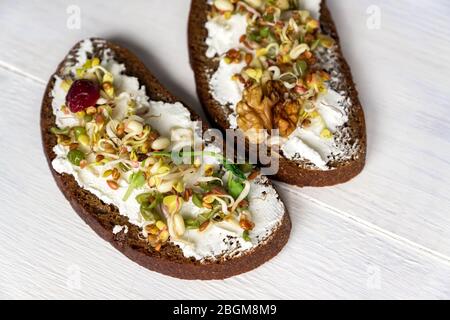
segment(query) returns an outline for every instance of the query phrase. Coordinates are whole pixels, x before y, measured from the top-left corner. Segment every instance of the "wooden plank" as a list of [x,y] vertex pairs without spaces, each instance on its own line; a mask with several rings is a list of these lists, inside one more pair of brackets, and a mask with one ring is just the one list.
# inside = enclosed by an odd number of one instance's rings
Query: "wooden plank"
[[0,158],[0,201],[1,205],[0,254],[0,298],[138,298],[147,299],[170,298],[226,298],[233,299],[284,298],[288,299],[301,298],[450,298],[450,265],[375,232],[342,219],[336,213],[298,197],[297,193],[285,191],[283,197],[292,213],[293,229],[290,241],[285,249],[273,260],[250,273],[223,281],[183,281],[166,277],[139,267],[116,251],[81,221],[63,197],[52,179],[42,151],[39,130],[39,108],[44,85],[10,72],[0,71],[0,84],[3,88],[0,104],[8,107],[2,109],[3,114],[0,118],[0,150],[7,150],[7,154]]

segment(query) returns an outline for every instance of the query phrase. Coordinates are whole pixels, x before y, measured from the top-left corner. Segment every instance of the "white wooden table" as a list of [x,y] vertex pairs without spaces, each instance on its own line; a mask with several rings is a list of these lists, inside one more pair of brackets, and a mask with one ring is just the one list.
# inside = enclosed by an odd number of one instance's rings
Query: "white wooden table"
[[[367,165],[362,174],[348,184],[330,188],[298,188],[276,183],[290,211],[293,223],[292,235],[286,248],[276,258],[250,273],[222,281],[180,281],[143,269],[117,252],[82,222],[62,196],[51,176],[42,152],[39,128],[40,104],[46,82],[68,49],[77,41],[85,37],[100,36],[115,40],[135,51],[171,91],[201,112],[188,59],[186,29],[189,0],[118,1],[82,0],[47,1],[3,0],[0,5],[0,207],[0,298],[148,298],[228,298],[232,299],[257,298],[450,298],[450,19],[450,4],[446,1],[328,0],[342,39],[343,49],[352,68],[366,114],[369,141]],[[68,28],[67,19],[81,8],[81,24],[79,29]]]

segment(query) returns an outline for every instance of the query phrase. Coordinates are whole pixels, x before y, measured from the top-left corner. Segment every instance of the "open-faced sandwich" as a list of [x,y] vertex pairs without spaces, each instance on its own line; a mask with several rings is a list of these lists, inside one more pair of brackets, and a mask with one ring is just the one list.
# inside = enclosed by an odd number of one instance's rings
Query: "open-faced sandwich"
[[250,165],[237,165],[222,156],[222,149],[213,142],[202,139],[206,127],[201,124],[200,119],[162,87],[137,57],[122,47],[101,39],[88,39],[77,44],[65,58],[49,81],[43,100],[41,115],[41,124],[44,149],[56,182],[77,213],[101,236],[134,261],[152,270],[171,276],[188,279],[221,279],[251,270],[276,255],[287,242],[291,226],[288,214],[277,193],[269,181]]
[[[359,173],[365,164],[366,140],[364,115],[352,78],[349,66],[343,58],[336,29],[324,0],[192,0],[189,28],[189,42],[191,63],[195,73],[198,92],[202,103],[212,119],[223,129],[240,129],[251,143],[259,144],[263,141],[271,145],[276,145],[279,152],[280,169],[275,178],[283,181],[301,186],[325,186],[345,182]],[[275,140],[275,131],[279,134]]]

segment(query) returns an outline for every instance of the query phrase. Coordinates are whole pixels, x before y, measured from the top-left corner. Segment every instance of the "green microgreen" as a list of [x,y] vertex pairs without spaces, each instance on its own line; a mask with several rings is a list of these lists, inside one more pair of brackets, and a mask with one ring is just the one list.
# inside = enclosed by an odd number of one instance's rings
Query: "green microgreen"
[[130,176],[129,182],[129,186],[123,198],[124,201],[127,201],[130,196],[135,189],[140,188],[144,185],[146,181],[144,172],[140,171],[139,171],[132,173]]

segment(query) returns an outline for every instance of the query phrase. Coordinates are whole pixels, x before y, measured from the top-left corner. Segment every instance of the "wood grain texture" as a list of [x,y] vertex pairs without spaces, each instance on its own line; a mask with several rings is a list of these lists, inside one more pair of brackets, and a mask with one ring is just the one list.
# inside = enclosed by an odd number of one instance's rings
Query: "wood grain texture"
[[[350,183],[337,187],[321,189],[300,189],[277,183],[292,215],[293,229],[289,245],[277,258],[251,273],[224,281],[202,282],[180,281],[149,272],[123,257],[98,237],[76,216],[53,182],[41,151],[39,131],[39,106],[45,83],[64,54],[76,41],[88,36],[101,36],[115,40],[135,51],[169,89],[199,111],[192,74],[188,62],[186,26],[189,1],[134,1],[132,6],[124,6],[122,1],[60,1],[51,4],[47,1],[7,1],[0,2],[0,109],[0,149],[8,151],[0,159],[0,257],[0,297],[13,298],[256,298],[450,298],[450,156],[450,126],[447,119],[450,115],[449,72],[450,4],[443,0],[429,2],[373,0],[328,1],[340,34],[344,53],[350,64],[365,108],[369,142],[367,165],[363,173]],[[66,29],[67,9],[68,4],[80,5],[82,19],[81,30]],[[367,29],[367,8],[372,5],[381,8],[381,30]],[[79,271],[81,278],[81,289],[70,289],[69,285]]]

